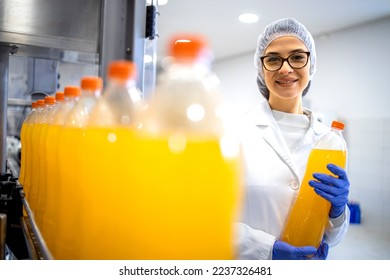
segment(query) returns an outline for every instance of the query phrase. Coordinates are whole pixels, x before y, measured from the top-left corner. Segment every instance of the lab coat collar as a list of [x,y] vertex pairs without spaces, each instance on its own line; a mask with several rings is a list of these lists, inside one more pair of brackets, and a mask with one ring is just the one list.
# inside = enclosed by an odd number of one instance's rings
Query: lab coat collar
[[252,111],[249,112],[249,117],[254,124],[262,131],[263,138],[275,151],[281,158],[289,167],[292,171],[297,180],[299,180],[299,177],[296,171],[296,168],[291,156],[289,149],[286,144],[276,121],[272,113],[272,111],[267,101],[263,101],[259,106]]
[[[254,123],[256,125],[259,127],[266,127],[272,124],[271,121],[274,120],[273,114],[269,104],[265,99],[262,103],[260,103],[258,107],[248,113],[251,119]],[[330,129],[327,127],[319,121],[315,113],[309,109],[305,108],[303,109],[305,113],[305,114],[309,116],[310,120],[310,125],[315,135],[320,135],[328,131]]]
[[270,119],[273,119],[272,111],[270,107],[268,102],[265,100],[263,102],[259,104],[259,106],[252,111],[249,112],[250,119],[253,121],[256,126],[269,126],[271,123]]
[[[248,113],[250,119],[259,129],[263,131],[263,137],[267,143],[268,143],[290,168],[298,180],[299,177],[297,173],[295,165],[292,159],[290,151],[285,142],[283,136],[278,128],[275,118],[273,117],[272,110],[269,105],[269,103],[265,100],[256,108]],[[309,116],[310,120],[310,126],[309,133],[306,134],[300,146],[304,146],[309,143],[314,143],[326,133],[330,129],[318,120],[315,114],[311,110],[304,108],[305,114]]]

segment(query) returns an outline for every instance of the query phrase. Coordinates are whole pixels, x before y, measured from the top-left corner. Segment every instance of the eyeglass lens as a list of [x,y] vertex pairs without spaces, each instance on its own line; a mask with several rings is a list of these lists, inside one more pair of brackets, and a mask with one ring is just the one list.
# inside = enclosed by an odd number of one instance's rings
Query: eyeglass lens
[[291,68],[298,69],[305,67],[308,61],[309,53],[301,52],[297,53],[292,54],[286,58],[283,58],[279,56],[274,55],[264,56],[263,59],[263,64],[266,69],[270,71],[275,71],[280,69],[285,61],[287,61]]

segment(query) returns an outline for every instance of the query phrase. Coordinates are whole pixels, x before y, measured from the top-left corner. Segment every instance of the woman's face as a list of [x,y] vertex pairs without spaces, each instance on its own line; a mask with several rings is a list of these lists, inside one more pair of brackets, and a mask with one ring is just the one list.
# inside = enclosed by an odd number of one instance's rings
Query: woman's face
[[[302,92],[307,86],[309,82],[309,78],[310,60],[306,65],[306,66],[300,69],[293,69],[285,60],[282,66],[279,70],[273,71],[269,71],[263,68],[264,73],[265,83],[270,93],[270,99],[277,100],[293,99],[300,100],[302,96]],[[275,55],[286,58],[292,54],[299,52],[307,52],[308,50],[303,42],[299,39],[293,36],[283,36],[272,41],[265,51],[264,56],[271,55]]]

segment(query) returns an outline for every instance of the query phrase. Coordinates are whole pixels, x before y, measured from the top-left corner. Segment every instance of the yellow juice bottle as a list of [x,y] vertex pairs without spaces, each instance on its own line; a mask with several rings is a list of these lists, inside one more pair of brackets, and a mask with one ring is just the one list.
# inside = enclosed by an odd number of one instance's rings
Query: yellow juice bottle
[[45,113],[42,119],[41,125],[41,129],[38,141],[38,151],[39,159],[38,164],[37,191],[38,189],[35,210],[35,219],[36,223],[39,228],[42,226],[42,218],[44,203],[46,199],[46,147],[47,149],[46,142],[48,125],[49,117],[55,106],[55,96],[45,96]]
[[330,203],[319,195],[315,193],[314,189],[307,183],[314,179],[312,173],[322,173],[335,176],[326,168],[327,164],[331,163],[344,168],[346,167],[347,155],[346,145],[341,133],[345,124],[335,121],[332,124],[332,130],[318,142],[310,154],[307,165],[304,177],[302,181],[298,196],[291,210],[280,239],[294,246],[313,246],[318,248],[321,243],[329,218]]
[[126,236],[133,227],[127,221],[131,201],[125,190],[130,187],[124,181],[123,177],[127,175],[130,167],[124,165],[122,159],[124,154],[128,155],[129,151],[133,149],[132,137],[135,126],[135,112],[141,103],[141,93],[135,84],[135,64],[129,61],[112,61],[108,68],[108,83],[96,105],[91,112],[90,119],[84,133],[84,139],[81,146],[79,171],[80,187],[79,192],[82,202],[79,209],[82,218],[78,239],[81,259],[128,259],[130,252],[128,245],[128,240]]
[[27,162],[26,156],[27,152],[32,148],[28,146],[27,134],[26,130],[29,123],[31,123],[32,119],[33,119],[36,112],[37,104],[36,102],[32,102],[31,106],[32,108],[22,125],[20,136],[21,140],[21,148],[22,146],[21,153],[21,159],[20,172],[18,180],[23,187],[24,183],[25,176],[26,160]]
[[[81,218],[84,207],[84,203],[80,194],[81,190],[84,186],[79,183],[83,174],[79,172],[80,168],[80,158],[83,151],[81,150],[84,134],[84,129],[89,119],[89,115],[101,94],[103,83],[102,78],[95,76],[86,76],[81,79],[81,95],[74,107],[70,112],[61,130],[59,142],[61,149],[58,150],[59,174],[60,181],[57,190],[57,195],[62,198],[58,203],[58,218],[60,222],[58,225],[58,234],[56,240],[56,259],[80,259],[79,247],[81,246],[80,237]],[[73,204],[76,207],[68,207]]]
[[31,136],[32,142],[32,148],[31,165],[30,182],[29,193],[27,198],[32,211],[36,216],[36,209],[37,201],[39,193],[39,187],[38,183],[40,159],[40,136],[44,121],[47,107],[46,107],[44,99],[43,101],[42,110],[38,116],[37,116]]
[[50,250],[48,237],[46,235],[48,223],[48,217],[52,214],[52,210],[48,209],[48,204],[53,201],[52,197],[55,193],[50,191],[54,189],[52,181],[53,183],[52,177],[54,165],[54,158],[56,154],[56,147],[52,144],[57,142],[56,135],[58,135],[58,130],[55,130],[55,127],[61,127],[59,126],[54,126],[54,121],[64,99],[64,92],[56,92],[55,98],[56,104],[54,108],[50,112],[47,118],[47,124],[45,142],[45,167],[44,167],[46,176],[44,177],[44,181],[42,182],[45,194],[45,198],[42,202],[41,206],[39,210],[41,214],[41,221],[40,230],[43,237]]
[[127,232],[129,249],[127,259],[207,259],[234,259],[236,255],[234,244],[234,222],[237,218],[241,195],[242,180],[240,150],[239,144],[225,129],[223,120],[218,114],[221,104],[219,93],[215,85],[210,84],[212,75],[210,68],[209,50],[203,38],[192,34],[182,34],[180,38],[174,38],[170,46],[173,62],[159,78],[159,82],[146,110],[142,115],[142,128],[135,130],[133,141],[129,140],[132,148],[123,149],[120,169],[125,175],[123,179],[127,187],[121,190],[127,200],[126,220],[129,220]]
[[66,120],[70,112],[74,107],[77,101],[81,91],[78,86],[69,85],[64,88],[64,97],[65,99],[55,114],[52,124],[48,130],[47,135],[47,155],[50,155],[47,159],[50,164],[51,168],[47,171],[45,213],[43,219],[42,229],[45,240],[50,251],[54,258],[56,258],[57,250],[56,246],[59,233],[59,228],[61,221],[59,218],[59,203],[61,203],[62,199],[58,192],[59,184],[61,183],[60,172],[60,167],[59,150],[63,148],[60,145],[61,131]]
[[33,158],[33,153],[35,149],[37,148],[33,146],[33,133],[36,127],[36,123],[37,119],[40,116],[44,106],[44,100],[40,100],[36,101],[37,106],[36,111],[36,112],[29,123],[27,124],[26,129],[26,135],[25,140],[26,144],[26,152],[25,157],[26,155],[25,166],[25,171],[23,183],[23,189],[26,195],[27,201],[29,201],[31,181],[32,181]]

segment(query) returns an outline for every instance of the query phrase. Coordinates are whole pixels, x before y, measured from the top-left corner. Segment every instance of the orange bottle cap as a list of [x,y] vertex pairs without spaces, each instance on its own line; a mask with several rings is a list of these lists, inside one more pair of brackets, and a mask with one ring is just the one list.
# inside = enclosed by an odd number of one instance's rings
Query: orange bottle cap
[[333,121],[331,126],[332,128],[336,128],[342,130],[343,130],[345,126],[344,123],[337,121]]
[[107,74],[109,78],[112,78],[120,80],[124,80],[135,79],[136,75],[136,66],[133,62],[126,60],[118,60],[116,61],[112,61],[109,66],[108,68],[108,72]]
[[211,54],[207,40],[203,36],[195,34],[178,34],[171,39],[170,46],[169,54],[177,60],[184,61],[193,61],[198,59],[203,56]]
[[90,90],[92,91],[101,90],[103,86],[103,79],[97,76],[86,76],[81,79],[81,89],[84,90]]
[[56,103],[55,97],[53,96],[46,96],[44,100],[45,100],[45,104],[50,105],[52,105]]
[[63,101],[64,99],[64,93],[62,92],[56,92],[55,97],[56,101],[58,102],[59,101]]
[[45,104],[45,100],[43,99],[39,99],[37,102],[37,104],[39,107],[43,107]]
[[32,102],[31,106],[33,107],[31,108],[35,108],[34,109],[38,107],[38,106],[37,102]]
[[81,91],[80,87],[76,86],[66,86],[64,89],[64,95],[67,97],[75,97],[80,96],[81,92]]

